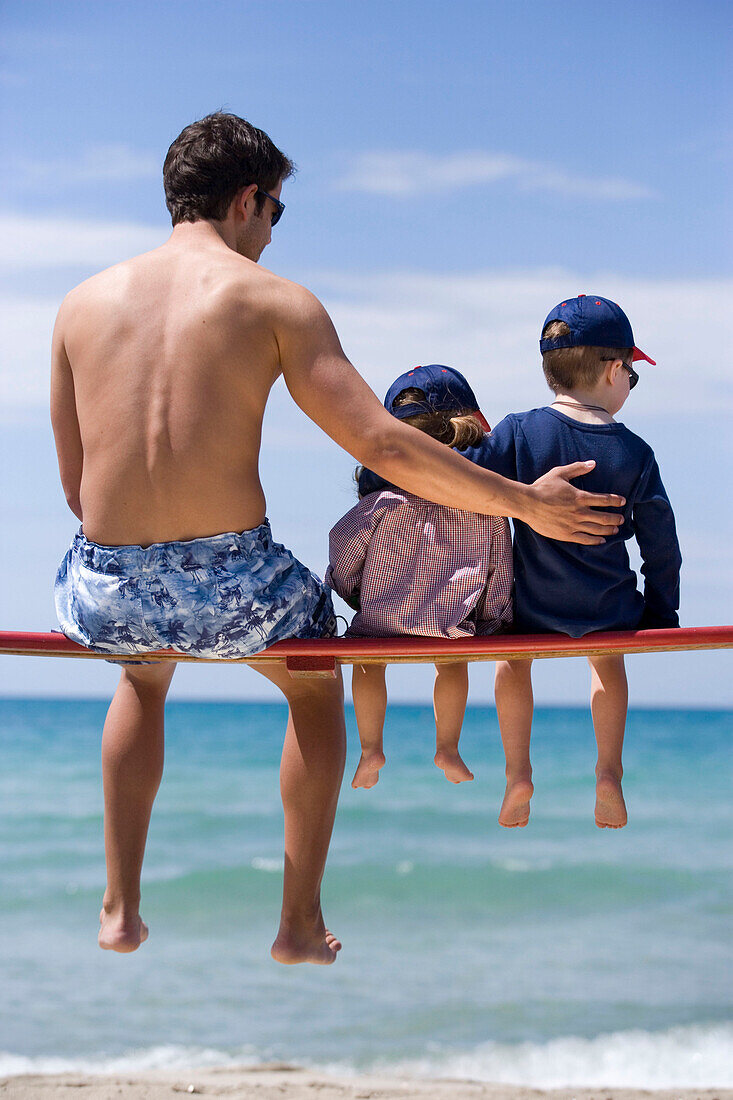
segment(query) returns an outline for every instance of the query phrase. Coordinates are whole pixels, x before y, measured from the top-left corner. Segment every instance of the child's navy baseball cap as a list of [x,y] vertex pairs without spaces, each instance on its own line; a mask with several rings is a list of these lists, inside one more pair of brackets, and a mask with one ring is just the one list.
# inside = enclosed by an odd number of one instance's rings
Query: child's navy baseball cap
[[[474,393],[464,376],[453,368],[439,364],[431,364],[423,366],[419,366],[398,377],[388,390],[384,403],[385,408],[399,420],[421,414],[441,411],[454,413],[469,412],[475,415],[488,432],[489,426],[479,409],[479,405]],[[403,391],[412,388],[421,389],[425,395],[425,400],[415,400],[394,408],[394,402]]]
[[609,348],[633,348],[632,361],[644,360],[655,366],[656,362],[635,346],[631,325],[624,311],[616,304],[607,299],[594,295],[581,295],[563,301],[550,312],[545,320],[542,332],[551,321],[564,321],[571,331],[565,335],[550,339],[540,339],[540,348],[542,352],[569,347],[582,346]]

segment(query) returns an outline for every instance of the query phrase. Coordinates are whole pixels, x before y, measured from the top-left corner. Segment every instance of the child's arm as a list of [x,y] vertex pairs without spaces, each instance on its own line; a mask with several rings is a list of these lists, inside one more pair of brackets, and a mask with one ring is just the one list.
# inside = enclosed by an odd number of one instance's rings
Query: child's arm
[[639,627],[648,629],[680,626],[678,614],[680,589],[679,577],[682,558],[676,532],[674,515],[661,479],[657,463],[652,455],[642,477],[632,510],[634,530],[643,561],[641,571],[645,579],[644,590],[645,608]]
[[362,500],[343,517],[332,529],[329,535],[329,564],[325,578],[326,583],[355,610],[359,610],[359,593],[365,560],[372,534],[385,509],[381,503],[382,494],[371,494]]
[[511,536],[508,521],[502,517],[491,517],[491,543],[489,557],[489,578],[477,608],[477,618],[483,622],[493,621],[497,631],[511,624],[513,617],[513,564]]

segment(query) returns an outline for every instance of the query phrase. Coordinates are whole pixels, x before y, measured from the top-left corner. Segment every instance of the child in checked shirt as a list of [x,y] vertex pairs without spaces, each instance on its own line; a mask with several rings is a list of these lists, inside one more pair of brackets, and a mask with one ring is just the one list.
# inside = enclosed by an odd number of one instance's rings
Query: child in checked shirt
[[[461,511],[429,502],[385,483],[364,468],[359,475],[360,502],[331,529],[329,541],[330,562],[325,581],[357,612],[346,636],[416,635],[443,638],[495,633],[512,622],[512,553],[507,519]],[[479,443],[488,429],[469,384],[459,372],[442,365],[421,366],[399,377],[386,393],[385,406],[392,414],[450,446],[462,449]],[[369,788],[376,784],[385,761],[382,736],[387,704],[384,663],[354,666],[352,690],[362,754],[351,786]],[[467,698],[468,678],[466,661],[436,665],[434,704],[436,727],[435,763],[453,783],[474,779],[457,750]]]

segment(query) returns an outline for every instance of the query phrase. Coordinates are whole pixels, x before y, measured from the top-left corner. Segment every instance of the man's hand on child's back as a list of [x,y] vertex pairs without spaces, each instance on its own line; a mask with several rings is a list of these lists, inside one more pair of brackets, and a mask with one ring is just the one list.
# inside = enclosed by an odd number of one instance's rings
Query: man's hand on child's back
[[593,460],[553,468],[527,488],[528,492],[524,514],[516,516],[541,535],[561,541],[590,545],[602,544],[607,536],[616,533],[624,518],[616,512],[598,512],[598,508],[621,508],[626,503],[624,498],[614,494],[600,494],[583,491],[570,484],[571,479],[579,477],[590,472],[596,464]]

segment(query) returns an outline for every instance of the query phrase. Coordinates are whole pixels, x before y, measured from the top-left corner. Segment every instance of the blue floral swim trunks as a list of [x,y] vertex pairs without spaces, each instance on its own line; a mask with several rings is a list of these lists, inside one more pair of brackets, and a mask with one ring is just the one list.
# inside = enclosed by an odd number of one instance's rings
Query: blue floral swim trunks
[[55,586],[55,602],[62,633],[89,648],[111,654],[138,654],[166,648],[205,658],[232,658],[249,656],[284,638],[330,637],[336,634],[336,621],[329,589],[283,546],[274,542],[268,521],[252,530],[184,541],[153,544],[144,548],[136,545],[106,546],[87,541],[80,528],[59,568]]

